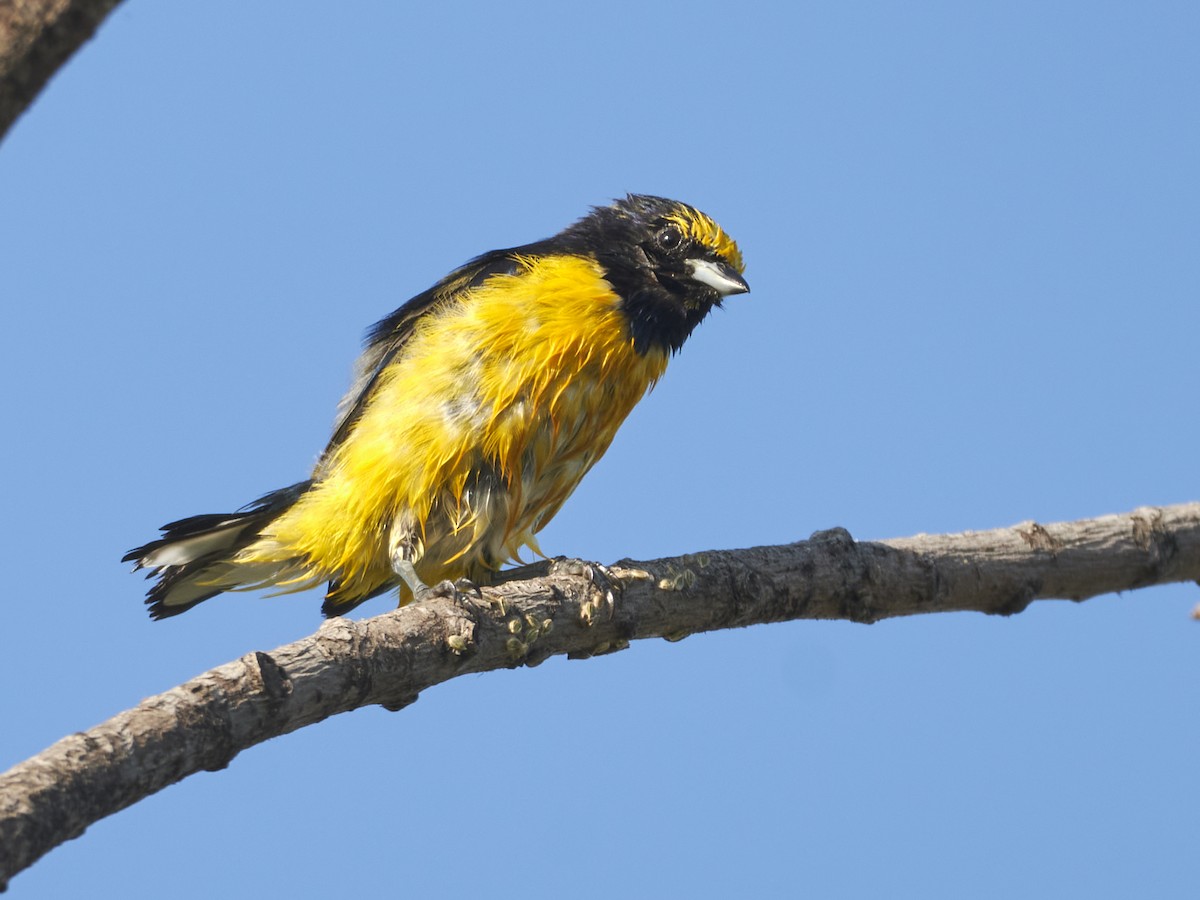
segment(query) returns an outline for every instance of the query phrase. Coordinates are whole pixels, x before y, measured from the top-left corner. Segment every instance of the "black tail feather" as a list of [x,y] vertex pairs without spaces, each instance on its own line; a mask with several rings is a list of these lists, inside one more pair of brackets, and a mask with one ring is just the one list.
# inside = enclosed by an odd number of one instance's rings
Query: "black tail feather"
[[[174,521],[162,527],[162,537],[127,552],[122,561],[135,563],[135,569],[148,568],[147,578],[159,578],[148,592],[145,600],[151,617],[156,620],[177,615],[226,590],[227,586],[215,587],[209,592],[195,593],[196,585],[191,585],[192,596],[170,602],[175,591],[185,591],[191,581],[210,567],[229,559],[256,540],[267,524],[296,502],[312,486],[312,481],[305,481],[266,494],[237,512],[228,514],[202,514]],[[159,552],[176,545],[178,561],[159,561],[154,558]],[[189,542],[196,544],[191,550],[183,546]]]

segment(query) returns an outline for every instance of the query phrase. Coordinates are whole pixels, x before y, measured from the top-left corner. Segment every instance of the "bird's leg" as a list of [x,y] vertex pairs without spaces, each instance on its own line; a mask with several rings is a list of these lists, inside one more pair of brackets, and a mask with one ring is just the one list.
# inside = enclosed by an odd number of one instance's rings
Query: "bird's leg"
[[401,556],[393,555],[391,560],[393,571],[411,591],[414,600],[422,601],[436,597],[456,598],[457,590],[454,584],[449,581],[443,581],[434,586],[430,586],[421,580],[410,560]]
[[478,594],[478,588],[466,579],[460,579],[458,583],[445,580],[431,586],[425,583],[416,571],[413,561],[420,558],[423,548],[419,533],[409,514],[398,517],[393,525],[390,538],[390,559],[392,570],[410,590],[415,601],[424,601],[435,598],[445,598],[460,602],[465,602],[464,592],[473,591]]

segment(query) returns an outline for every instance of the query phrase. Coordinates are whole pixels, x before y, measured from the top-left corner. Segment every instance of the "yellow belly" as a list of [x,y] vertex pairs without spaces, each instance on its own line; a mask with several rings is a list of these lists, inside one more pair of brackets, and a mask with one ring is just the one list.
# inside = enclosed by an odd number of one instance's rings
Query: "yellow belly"
[[241,564],[292,561],[300,566],[290,584],[297,589],[329,580],[338,582],[337,596],[351,601],[395,582],[388,552],[397,532],[407,530],[417,547],[412,562],[425,583],[465,576],[479,580],[529,546],[538,553],[534,534],[550,519],[611,442],[620,423],[664,371],[668,359],[663,351],[636,352],[617,298],[596,263],[572,256],[525,260],[524,270],[513,276],[495,276],[418,322],[403,351],[378,378],[371,398],[348,438],[322,463],[315,486],[236,559]]

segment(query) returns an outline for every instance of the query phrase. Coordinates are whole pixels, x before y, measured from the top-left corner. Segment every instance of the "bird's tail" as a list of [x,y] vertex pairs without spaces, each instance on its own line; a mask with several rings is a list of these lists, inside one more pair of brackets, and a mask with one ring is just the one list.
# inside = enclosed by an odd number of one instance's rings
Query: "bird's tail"
[[121,561],[135,561],[134,570],[148,568],[147,578],[159,578],[147,594],[146,601],[153,620],[177,615],[224,591],[281,581],[292,575],[293,564],[288,562],[251,565],[235,562],[236,555],[256,540],[269,523],[291,507],[313,484],[310,480],[269,493],[237,513],[198,515],[163,525],[161,538],[130,551]]

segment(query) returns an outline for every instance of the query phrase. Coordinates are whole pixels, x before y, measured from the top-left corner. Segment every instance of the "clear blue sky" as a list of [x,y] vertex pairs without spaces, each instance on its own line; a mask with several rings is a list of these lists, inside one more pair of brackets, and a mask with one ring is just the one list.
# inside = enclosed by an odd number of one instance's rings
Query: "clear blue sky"
[[[550,235],[594,205],[631,190],[679,197],[711,213],[741,242],[753,291],[706,322],[542,539],[546,551],[607,561],[794,540],[838,524],[863,539],[1063,520],[1197,499],[1200,261],[1200,16],[1194,3],[437,3],[156,3],[128,0],[0,144],[0,373],[5,411],[5,649],[0,655],[0,769],[216,664],[301,637],[319,625],[319,596],[219,598],[172,622],[150,623],[141,604],[144,583],[117,560],[173,517],[228,510],[304,475],[324,443],[364,328],[470,255]],[[1181,585],[1077,604],[1045,602],[1010,620],[963,613],[865,625],[803,622],[638,645],[612,657],[455,680],[399,714],[363,709],[247,751],[224,772],[197,775],[95,826],[13,881],[13,896],[570,896],[1195,897],[1197,877],[1200,626],[1188,618],[1200,591]]]

